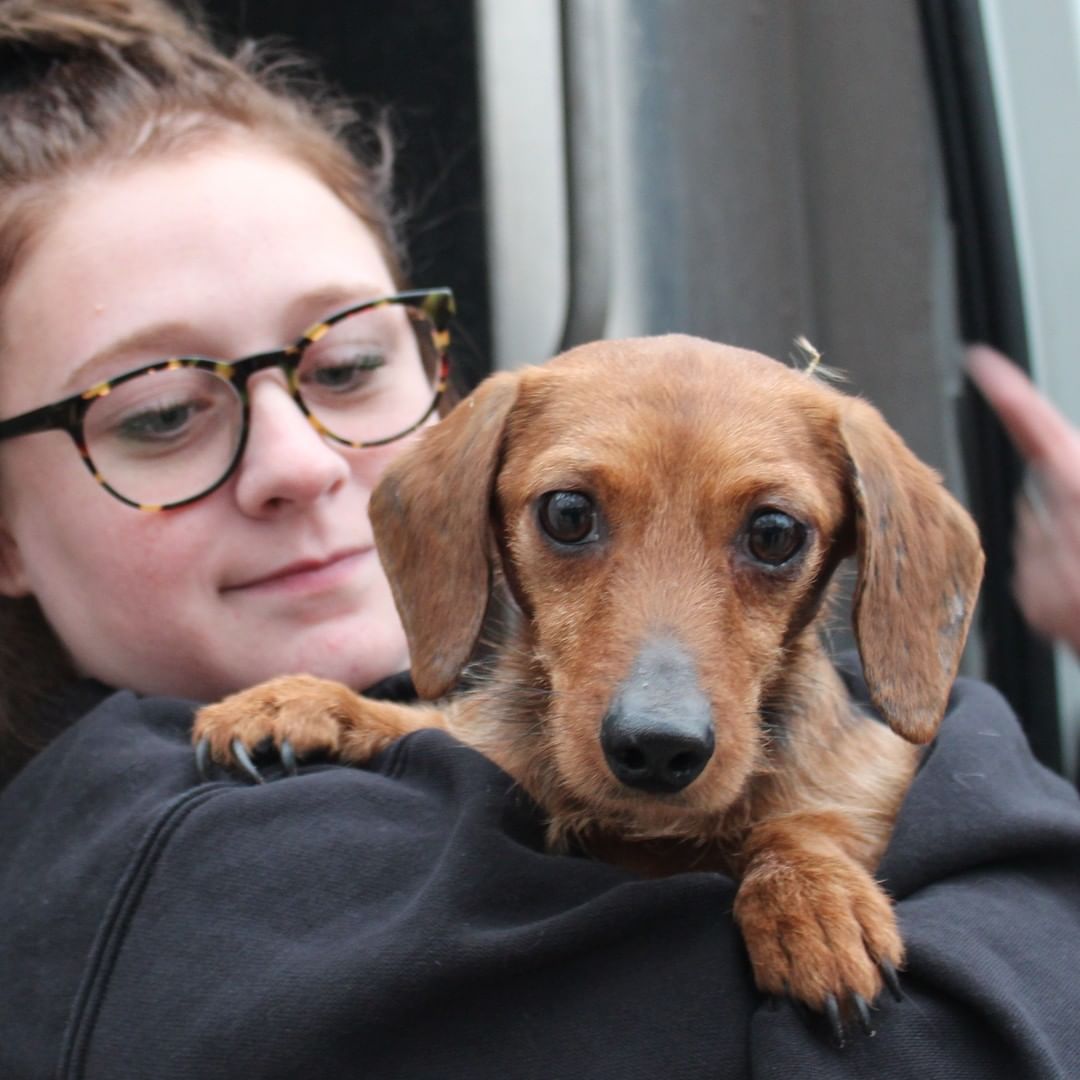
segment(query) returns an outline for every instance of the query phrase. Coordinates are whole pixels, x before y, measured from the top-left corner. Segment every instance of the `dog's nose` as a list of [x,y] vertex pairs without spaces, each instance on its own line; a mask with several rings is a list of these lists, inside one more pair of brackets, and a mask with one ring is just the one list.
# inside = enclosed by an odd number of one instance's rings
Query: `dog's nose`
[[646,639],[634,660],[630,672],[617,689],[601,725],[600,742],[609,767],[618,780],[628,786],[653,793],[675,793],[685,788],[699,776],[714,753],[714,740],[711,705],[699,684],[694,658],[673,635],[660,634]]
[[687,787],[703,770],[713,754],[714,738],[711,725],[654,721],[615,710],[607,714],[601,727],[601,743],[609,766],[618,780],[627,786],[653,793],[675,793]]

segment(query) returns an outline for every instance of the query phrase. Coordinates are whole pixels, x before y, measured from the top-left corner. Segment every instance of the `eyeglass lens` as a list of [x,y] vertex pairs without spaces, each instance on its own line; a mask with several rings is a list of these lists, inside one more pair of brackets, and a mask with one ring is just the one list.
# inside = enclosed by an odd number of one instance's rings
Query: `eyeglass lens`
[[[163,506],[191,499],[216,485],[231,468],[243,440],[245,407],[239,391],[227,377],[199,367],[179,366],[158,370],[115,384],[108,393],[94,400],[84,416],[83,430],[88,454],[96,471],[112,490],[134,503]],[[436,393],[438,355],[430,323],[420,310],[396,303],[366,309],[338,321],[304,349],[292,381],[304,407],[333,438],[348,445],[383,441],[407,432],[429,412]]]

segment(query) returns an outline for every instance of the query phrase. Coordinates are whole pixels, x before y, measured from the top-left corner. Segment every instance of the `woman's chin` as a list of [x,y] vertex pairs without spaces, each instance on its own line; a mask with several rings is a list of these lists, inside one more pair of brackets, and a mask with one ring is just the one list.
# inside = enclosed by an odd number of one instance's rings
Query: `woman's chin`
[[290,673],[304,673],[340,682],[355,689],[362,689],[409,667],[409,658],[407,645],[395,611],[380,618],[353,614],[301,628],[290,641],[285,642],[277,661],[270,654],[254,658],[257,669],[266,672],[258,681]]

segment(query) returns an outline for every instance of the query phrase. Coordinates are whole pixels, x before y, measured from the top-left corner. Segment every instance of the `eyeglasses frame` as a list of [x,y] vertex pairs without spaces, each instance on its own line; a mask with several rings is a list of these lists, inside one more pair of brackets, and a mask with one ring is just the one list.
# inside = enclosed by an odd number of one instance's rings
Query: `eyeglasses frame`
[[[128,506],[147,512],[178,508],[208,496],[229,479],[243,455],[249,433],[250,405],[247,384],[252,375],[275,366],[284,372],[290,395],[313,428],[323,437],[353,449],[373,448],[399,440],[422,426],[436,410],[446,390],[450,368],[449,348],[450,340],[449,324],[456,311],[452,290],[446,286],[427,289],[409,290],[353,305],[309,327],[296,342],[281,349],[253,355],[229,362],[197,357],[178,357],[157,361],[96,384],[79,393],[0,422],[0,441],[28,434],[54,430],[65,430],[71,437],[92,477],[111,495]],[[84,418],[91,405],[121,383],[152,373],[183,368],[206,370],[226,381],[237,394],[242,404],[242,431],[233,457],[219,479],[195,495],[171,503],[151,504],[135,502],[112,487],[96,468],[87,447],[84,431]],[[308,409],[300,392],[299,366],[306,348],[320,340],[333,326],[364,311],[395,304],[420,309],[431,324],[438,362],[433,397],[428,409],[414,424],[391,436],[364,442],[349,441],[331,432]]]

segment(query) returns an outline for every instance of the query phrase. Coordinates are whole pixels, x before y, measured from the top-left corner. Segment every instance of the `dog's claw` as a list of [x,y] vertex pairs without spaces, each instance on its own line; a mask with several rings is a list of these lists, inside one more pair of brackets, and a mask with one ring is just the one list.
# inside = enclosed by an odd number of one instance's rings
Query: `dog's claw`
[[256,783],[260,784],[264,783],[264,778],[256,766],[243,743],[238,739],[233,739],[231,743],[231,750],[240,768]]
[[884,959],[879,962],[879,968],[886,986],[895,1001],[900,1002],[904,1000],[904,995],[900,985],[899,978],[896,969],[890,961]]
[[[230,746],[235,764],[252,782],[261,784],[266,782],[252,755],[261,758],[273,752],[273,743],[266,738],[250,750],[238,737],[231,741]],[[211,769],[213,762],[209,738],[204,737],[199,739],[194,748],[196,766],[201,779],[205,782],[212,780]],[[295,749],[290,741],[286,739],[281,742],[279,750],[281,763],[287,775],[294,776],[298,775],[298,759]]]
[[851,1003],[861,1030],[868,1036],[874,1036],[874,1030],[869,1007],[865,999],[859,993],[853,993],[851,997]]
[[838,1049],[845,1045],[845,1033],[839,1005],[835,996],[830,994],[826,998],[824,1004],[825,1015],[835,1043]]
[[202,780],[209,781],[210,777],[209,773],[210,753],[209,740],[204,737],[197,742],[195,749],[195,756],[197,769]]
[[281,760],[286,773],[290,776],[296,776],[298,772],[297,756],[291,742],[286,738],[281,741],[279,751]]

